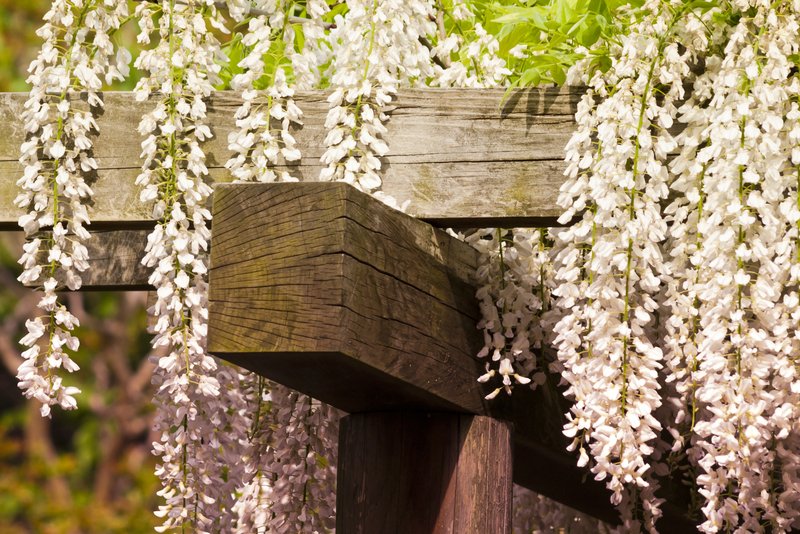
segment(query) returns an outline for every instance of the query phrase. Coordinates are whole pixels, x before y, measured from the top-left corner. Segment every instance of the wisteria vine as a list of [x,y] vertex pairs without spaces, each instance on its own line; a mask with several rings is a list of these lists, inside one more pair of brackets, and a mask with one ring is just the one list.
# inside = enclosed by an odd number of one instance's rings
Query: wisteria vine
[[[478,276],[485,373],[476,379],[489,385],[488,399],[558,377],[571,404],[563,430],[579,464],[606,482],[627,531],[656,530],[661,511],[660,483],[673,472],[694,490],[700,531],[785,532],[800,526],[800,364],[800,78],[800,1],[734,0],[724,2],[649,0],[620,12],[627,31],[573,52],[583,58],[570,69],[568,82],[587,87],[576,109],[576,129],[566,147],[566,178],[559,197],[562,229],[478,229],[463,237],[483,253]],[[163,351],[155,370],[158,475],[162,482],[161,531],[320,532],[333,530],[337,412],[332,408],[220,361],[206,352],[210,185],[203,144],[215,134],[205,107],[220,86],[242,93],[225,168],[238,181],[297,181],[292,165],[304,158],[293,135],[304,119],[298,90],[325,89],[328,107],[320,176],[307,178],[344,181],[401,209],[380,187],[389,106],[401,87],[499,87],[518,74],[509,67],[536,59],[523,45],[506,49],[471,1],[313,0],[154,0],[137,2],[132,16],[123,0],[54,0],[39,34],[45,43],[30,69],[31,92],[22,113],[27,136],[19,157],[24,169],[15,203],[24,213],[18,222],[26,234],[20,281],[41,286],[40,316],[29,319],[18,380],[26,397],[40,400],[44,417],[56,406],[75,409],[79,390],[66,384],[58,369],[74,372],[78,320],[57,297],[58,289],[79,289],[86,268],[91,180],[99,165],[91,155],[105,86],[128,77],[131,54],[114,43],[114,34],[130,17],[138,21],[141,52],[134,65],[142,75],[133,93],[151,108],[138,125],[142,140],[141,201],[150,207],[155,224],[144,258],[155,292],[153,345]]]

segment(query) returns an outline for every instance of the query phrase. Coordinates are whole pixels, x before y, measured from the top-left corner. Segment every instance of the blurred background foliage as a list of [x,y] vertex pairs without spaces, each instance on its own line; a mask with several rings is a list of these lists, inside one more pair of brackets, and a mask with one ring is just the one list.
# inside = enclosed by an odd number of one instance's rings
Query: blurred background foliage
[[40,418],[38,402],[24,399],[16,385],[16,369],[21,360],[18,340],[23,334],[25,319],[36,315],[37,294],[20,286],[16,279],[19,272],[15,260],[21,251],[22,240],[19,234],[0,234],[0,532],[7,534],[137,533],[153,531],[157,481],[153,474],[154,460],[150,453],[151,385],[152,366],[145,357],[149,348],[149,337],[146,333],[145,293],[74,292],[66,297],[72,310],[82,323],[77,332],[82,344],[74,358],[82,369],[66,379],[83,390],[78,400],[81,409],[73,411],[54,410],[52,419]]
[[39,40],[35,33],[41,23],[42,17],[50,3],[48,0],[27,0],[23,2],[15,0],[0,0],[0,91],[24,91],[28,88],[25,79],[25,72],[30,62],[35,56],[38,48]]
[[[149,445],[156,438],[150,434],[151,365],[148,361],[149,337],[146,332],[145,293],[84,292],[67,295],[72,312],[80,319],[81,348],[74,358],[82,369],[67,378],[69,382],[81,388],[78,411],[54,410],[52,419],[41,419],[37,402],[24,399],[16,385],[16,369],[20,361],[20,340],[26,319],[36,315],[38,296],[16,282],[22,239],[18,233],[0,233],[0,534],[138,533],[154,531],[157,484]],[[607,49],[599,45],[620,31],[620,12],[641,6],[641,0],[473,0],[477,15],[475,22],[456,22],[445,16],[440,26],[443,34],[458,32],[469,37],[478,21],[500,40],[500,54],[510,63],[512,86],[529,86],[547,83],[564,84],[567,69],[583,56],[576,46],[590,47],[596,68],[608,68]],[[41,43],[35,33],[51,0],[0,0],[0,91],[27,91],[26,72]],[[222,71],[225,83],[237,70],[235,59],[243,54],[235,33],[226,48],[233,61]],[[128,23],[116,36],[137,57],[136,25]],[[277,42],[270,52],[274,62],[282,62],[284,43]],[[138,76],[134,69],[130,79],[109,89],[132,89]],[[435,0],[439,7],[452,8],[453,0]],[[509,53],[515,47],[525,50],[523,55]],[[345,7],[337,5],[334,14]]]

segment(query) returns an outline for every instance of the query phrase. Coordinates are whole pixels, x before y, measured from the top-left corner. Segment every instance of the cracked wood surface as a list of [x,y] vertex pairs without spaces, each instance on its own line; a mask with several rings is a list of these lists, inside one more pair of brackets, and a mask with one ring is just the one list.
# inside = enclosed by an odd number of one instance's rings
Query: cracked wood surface
[[[152,286],[147,282],[152,269],[144,266],[141,261],[145,254],[148,230],[102,230],[91,232],[92,236],[86,243],[89,259],[89,269],[81,273],[82,285],[80,290],[107,290],[122,291],[153,290]],[[25,285],[29,287],[39,287],[43,279]],[[12,253],[18,258],[22,252],[21,248]],[[43,251],[42,256],[47,256]]]
[[[493,226],[502,218],[505,226],[552,223],[561,211],[554,205],[558,189],[563,180],[563,149],[573,129],[575,106],[583,91],[579,88],[538,88],[516,91],[501,105],[503,90],[473,90],[445,89],[401,90],[390,108],[386,140],[391,150],[383,160],[384,191],[402,202],[409,201],[409,214],[446,226]],[[101,133],[95,140],[94,153],[100,168],[92,183],[96,198],[89,214],[96,224],[116,228],[141,228],[150,222],[150,207],[138,202],[139,187],[133,183],[140,169],[141,137],[135,129],[143,113],[152,108],[153,102],[136,102],[130,92],[105,93],[105,110],[97,122]],[[0,115],[4,120],[4,135],[0,139],[0,229],[16,229],[16,220],[22,212],[12,204],[23,169],[17,161],[25,133],[20,117],[26,97],[24,93],[0,93]],[[304,112],[304,125],[294,132],[304,158],[288,170],[305,181],[313,181],[318,176],[325,134],[324,121],[328,105],[323,92],[298,93],[296,101]],[[214,137],[204,144],[211,182],[220,183],[232,180],[224,165],[229,156],[227,138],[234,125],[233,115],[241,100],[237,93],[225,91],[217,93],[209,102],[208,122],[214,130]]]
[[[382,409],[413,404],[420,408],[459,409],[478,414],[486,410],[481,389],[453,387],[478,377],[481,367],[473,358],[464,358],[482,338],[475,326],[479,318],[471,281],[478,259],[474,249],[423,222],[387,207],[348,185],[337,183],[223,185],[215,192],[209,301],[209,351],[241,364],[296,389],[320,389],[315,396],[352,413],[383,402]],[[267,362],[287,360],[273,367]]]

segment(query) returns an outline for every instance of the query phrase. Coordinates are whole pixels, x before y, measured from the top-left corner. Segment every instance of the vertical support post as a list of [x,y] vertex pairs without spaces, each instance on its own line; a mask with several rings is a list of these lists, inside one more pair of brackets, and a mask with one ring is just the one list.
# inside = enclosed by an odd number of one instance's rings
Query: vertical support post
[[510,534],[512,505],[512,430],[510,424],[490,417],[448,413],[410,412],[352,413],[342,419],[340,426],[337,492],[337,534],[454,534],[477,533]]

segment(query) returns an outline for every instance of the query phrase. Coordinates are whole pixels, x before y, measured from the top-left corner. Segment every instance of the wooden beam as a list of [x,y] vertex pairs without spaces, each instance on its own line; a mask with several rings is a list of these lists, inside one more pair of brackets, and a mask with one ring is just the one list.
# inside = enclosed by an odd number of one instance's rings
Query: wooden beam
[[[114,290],[118,291],[133,290],[149,290],[153,289],[148,280],[151,270],[140,263],[146,252],[145,251],[149,230],[106,230],[91,232],[92,236],[86,243],[89,259],[89,269],[81,274],[82,282],[81,290]],[[39,280],[26,284],[27,287],[39,287],[44,280]],[[16,258],[23,253],[21,249],[11,251]]]
[[[144,256],[149,230],[92,230],[92,236],[86,243],[89,259],[89,269],[81,274],[82,282],[81,291],[90,290],[114,290],[118,291],[133,290],[153,290],[148,281],[151,270],[140,263]],[[22,254],[22,240],[12,240],[8,243],[10,256],[17,258]],[[41,279],[25,285],[34,288],[41,285]]]
[[[544,88],[516,91],[503,103],[504,90],[441,89],[401,90],[391,108],[386,137],[391,152],[383,159],[384,191],[402,202],[409,201],[409,214],[446,226],[494,226],[501,218],[505,226],[552,223],[560,212],[554,202],[563,177],[563,148],[574,127],[573,114],[582,90],[577,88]],[[141,139],[135,128],[144,112],[152,108],[153,102],[136,102],[130,92],[105,93],[105,111],[97,121],[101,132],[92,149],[100,167],[92,186],[96,195],[90,214],[96,226],[129,229],[150,223],[150,207],[138,202],[139,188],[133,183],[140,169]],[[12,204],[22,170],[16,159],[26,134],[20,118],[26,95],[21,93],[0,93],[0,116],[5,117],[4,134],[0,139],[0,229],[14,229],[21,211]],[[324,150],[324,121],[328,106],[325,92],[299,93],[295,99],[304,112],[304,126],[295,132],[304,159],[289,169],[304,181],[315,180],[321,168],[319,159]],[[212,182],[228,182],[231,178],[224,165],[228,158],[227,136],[234,126],[234,113],[241,99],[233,92],[219,92],[208,103],[208,119],[215,136],[204,145]]]
[[336,531],[346,534],[405,534],[410,533],[443,534],[476,533],[511,534],[512,474],[511,429],[509,424],[489,417],[447,413],[407,412],[351,414],[340,422]]
[[269,359],[264,375],[294,388],[319,390],[317,397],[349,412],[415,406],[422,408],[486,413],[487,405],[480,387],[461,388],[481,374],[481,364],[471,357],[481,337],[476,327],[479,317],[471,279],[478,263],[476,250],[421,221],[390,208],[344,183],[300,183],[296,184],[258,184],[219,186],[215,195],[209,296],[210,306],[209,350],[230,360],[257,367]]
[[[479,315],[473,278],[479,254],[472,247],[423,222],[389,208],[345,184],[334,183],[220,185],[215,193],[210,282],[209,351],[226,359],[352,413],[411,409],[458,412],[502,418],[514,422],[514,481],[612,523],[618,515],[608,501],[609,493],[587,470],[575,467],[576,458],[565,451],[566,439],[561,432],[566,405],[554,383],[533,392],[519,386],[512,397],[484,401],[487,390],[475,380],[482,372],[482,363],[475,357],[483,342],[475,326]],[[661,532],[687,532],[694,527],[677,512],[669,509]]]

